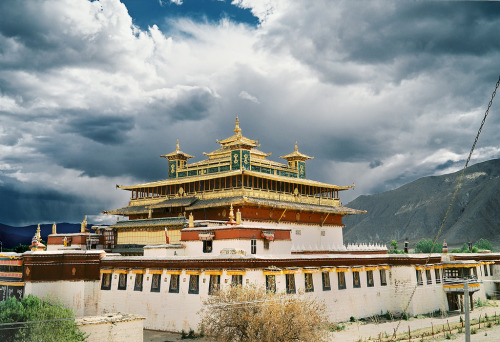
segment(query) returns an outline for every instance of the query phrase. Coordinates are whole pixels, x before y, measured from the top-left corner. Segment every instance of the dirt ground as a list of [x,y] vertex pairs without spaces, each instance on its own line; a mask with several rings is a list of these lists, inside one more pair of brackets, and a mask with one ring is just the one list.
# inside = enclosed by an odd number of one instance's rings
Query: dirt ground
[[[384,336],[391,336],[400,321],[391,321],[382,323],[371,323],[363,322],[345,323],[347,328],[338,332],[330,333],[329,337],[330,341],[355,342],[372,340],[376,341],[379,335]],[[413,337],[412,341],[419,341],[422,339],[416,337],[424,331],[430,331],[431,327],[434,326],[435,331],[440,331],[448,326],[448,322],[452,326],[460,323],[460,313],[450,313],[447,317],[419,318],[412,318],[406,321],[402,320],[397,330],[398,335],[408,332],[409,327]],[[148,330],[144,330],[144,342],[170,342],[185,341],[208,342],[216,341],[216,339],[200,338],[191,340],[189,339],[182,339],[180,334]],[[494,325],[490,328],[485,328],[485,324],[482,323],[481,329],[477,329],[476,334],[471,335],[471,342],[500,342],[500,325]],[[490,317],[497,315],[497,320],[500,319],[500,301],[489,300],[489,306],[475,308],[471,315],[471,319],[478,319],[481,314],[482,319],[486,313]],[[465,342],[465,337],[464,333],[457,333],[455,330],[450,339],[457,342]],[[449,341],[441,331],[434,339],[425,339],[425,341]]]

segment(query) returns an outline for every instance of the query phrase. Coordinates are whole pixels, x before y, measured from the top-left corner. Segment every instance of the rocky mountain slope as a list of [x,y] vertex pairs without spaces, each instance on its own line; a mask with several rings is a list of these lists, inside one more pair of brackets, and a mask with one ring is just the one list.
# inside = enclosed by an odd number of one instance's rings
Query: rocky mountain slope
[[[344,239],[345,243],[354,242],[378,242],[387,243],[394,239],[401,242],[407,237],[413,244],[422,238],[434,238],[438,231],[461,173],[461,171],[447,175],[424,177],[394,190],[378,194],[359,197],[345,206],[352,208],[367,210],[367,214],[345,217]],[[444,238],[450,246],[458,246],[468,241],[474,242],[481,238],[487,238],[498,250],[500,242],[500,159],[495,159],[470,166],[466,171],[463,181],[440,236],[440,242]]]

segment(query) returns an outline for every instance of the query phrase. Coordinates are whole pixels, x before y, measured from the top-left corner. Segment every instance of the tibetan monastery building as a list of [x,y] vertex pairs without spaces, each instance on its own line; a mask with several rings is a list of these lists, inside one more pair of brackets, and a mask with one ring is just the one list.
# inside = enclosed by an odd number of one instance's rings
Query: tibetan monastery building
[[186,213],[192,214],[195,221],[227,221],[231,205],[235,212],[239,212],[243,222],[257,222],[269,224],[284,224],[294,230],[291,238],[293,247],[302,250],[311,248],[317,251],[327,252],[331,248],[343,246],[342,231],[342,217],[365,212],[341,206],[339,193],[352,187],[332,185],[306,179],[306,161],[313,158],[298,151],[297,143],[293,152],[281,157],[287,163],[280,163],[266,159],[271,154],[260,151],[258,141],[244,137],[237,118],[233,135],[226,139],[218,141],[220,148],[210,153],[204,153],[209,159],[189,164],[187,160],[194,157],[179,150],[179,142],[174,152],[161,156],[168,160],[168,179],[149,183],[117,187],[131,192],[131,198],[128,206],[104,212],[108,214],[126,216],[128,220],[121,220],[112,226],[116,235],[116,251],[123,253],[137,253],[145,245],[171,243],[179,243],[181,239],[181,232],[187,217]]
[[4,281],[0,293],[33,294],[42,297],[49,295],[56,296],[73,308],[78,316],[99,315],[115,312],[144,316],[144,328],[174,331],[196,329],[203,300],[226,286],[254,284],[268,291],[281,291],[293,296],[312,296],[326,305],[329,319],[336,322],[388,313],[401,314],[405,309],[410,316],[437,311],[461,310],[464,296],[463,280],[469,279],[470,296],[473,301],[495,295],[499,291],[500,267],[500,253],[446,254],[388,254],[385,246],[370,244],[343,245],[343,216],[361,214],[365,212],[341,206],[340,193],[352,187],[327,184],[306,179],[307,161],[312,158],[300,152],[296,143],[293,152],[281,157],[286,162],[280,163],[268,159],[270,154],[260,151],[258,141],[244,137],[237,119],[234,134],[226,139],[218,141],[221,148],[206,154],[207,159],[193,163],[187,163],[193,156],[181,151],[178,143],[175,151],[165,155],[168,179],[147,183],[118,187],[131,193],[128,206],[104,212],[121,218],[111,226],[96,226],[93,233],[87,230],[85,219],[79,234],[57,234],[55,225],[45,251],[35,234],[31,251],[20,255],[0,255],[0,266],[5,272],[0,275]]

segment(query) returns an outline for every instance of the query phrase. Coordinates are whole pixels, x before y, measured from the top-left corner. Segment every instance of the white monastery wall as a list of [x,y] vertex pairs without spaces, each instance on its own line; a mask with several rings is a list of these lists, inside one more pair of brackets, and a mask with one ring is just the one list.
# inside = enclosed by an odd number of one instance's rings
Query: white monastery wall
[[97,312],[97,303],[100,292],[100,283],[97,281],[53,281],[49,282],[25,282],[25,295],[31,294],[41,298],[49,298],[61,301],[63,305],[73,308],[76,317],[81,317],[87,315],[95,315]]
[[293,225],[292,227],[291,235],[292,245],[295,250],[326,250],[340,247],[343,246],[343,235],[341,227],[337,227],[301,225]]
[[[211,253],[203,253],[203,242],[198,240],[194,241],[188,241],[184,242],[186,249],[185,248],[186,255],[193,256],[202,256],[219,255],[223,249],[233,248],[237,251],[241,250],[245,252],[246,255],[251,255],[251,239],[229,239],[225,240],[213,240],[212,251]],[[290,255],[291,245],[291,240],[282,240],[270,241],[268,250],[264,248],[264,240],[259,238],[255,239],[256,245],[256,254],[260,255]]]

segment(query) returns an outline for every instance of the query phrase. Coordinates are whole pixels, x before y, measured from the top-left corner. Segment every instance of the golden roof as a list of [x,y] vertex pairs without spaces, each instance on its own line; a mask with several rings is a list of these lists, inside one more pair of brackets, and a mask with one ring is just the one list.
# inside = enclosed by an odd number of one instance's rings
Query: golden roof
[[243,175],[241,174],[272,180],[297,184],[307,185],[321,187],[329,189],[342,190],[346,190],[354,187],[354,185],[344,186],[333,185],[316,181],[300,178],[289,177],[264,173],[254,171],[239,169],[241,170],[235,170],[216,173],[194,176],[178,178],[167,179],[159,181],[126,186],[117,185],[118,188],[126,190],[131,190],[139,188],[144,188],[162,186],[166,185],[181,184],[199,181],[232,176]]
[[180,157],[184,159],[194,158],[194,156],[192,156],[181,151],[180,152],[179,145],[179,140],[177,140],[176,149],[174,152],[164,155],[159,156],[162,157],[169,159],[173,159],[177,157]]
[[288,160],[297,159],[301,160],[314,159],[314,157],[311,157],[301,153],[298,151],[297,142],[296,140],[295,145],[295,147],[294,152],[291,153],[284,156],[280,156],[280,158]]
[[234,131],[234,135],[226,139],[222,140],[217,140],[217,142],[221,144],[224,147],[228,147],[240,145],[248,146],[253,147],[260,146],[257,140],[252,140],[242,136],[241,129],[239,126],[239,120],[237,116],[236,118],[235,127]]

